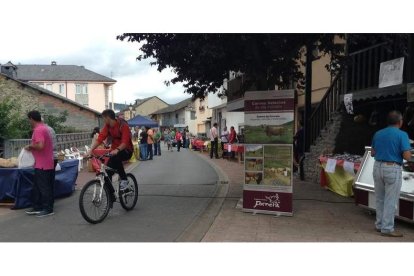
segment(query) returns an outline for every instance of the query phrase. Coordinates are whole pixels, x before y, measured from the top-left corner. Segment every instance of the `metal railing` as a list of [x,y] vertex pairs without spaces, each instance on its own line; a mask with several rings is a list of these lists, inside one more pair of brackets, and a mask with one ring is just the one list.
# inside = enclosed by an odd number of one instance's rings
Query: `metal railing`
[[320,136],[321,132],[326,126],[328,122],[332,119],[333,112],[337,111],[341,105],[341,101],[340,97],[343,91],[342,74],[338,74],[334,79],[332,83],[318,105],[315,109],[310,117],[310,144],[313,145],[318,137]]
[[[77,133],[57,134],[56,137],[57,143],[56,147],[58,151],[59,151],[73,147],[82,148],[86,145],[90,146],[92,140],[88,131],[83,133]],[[22,148],[30,143],[31,139],[11,139],[4,141],[4,158],[9,158],[18,156]]]
[[[380,63],[397,58],[404,57],[404,55],[396,43],[390,45],[386,42],[384,42],[349,54],[349,61],[347,65],[347,91],[351,92],[369,88],[378,87],[379,77]],[[407,67],[408,62],[404,62],[404,80],[406,79]]]

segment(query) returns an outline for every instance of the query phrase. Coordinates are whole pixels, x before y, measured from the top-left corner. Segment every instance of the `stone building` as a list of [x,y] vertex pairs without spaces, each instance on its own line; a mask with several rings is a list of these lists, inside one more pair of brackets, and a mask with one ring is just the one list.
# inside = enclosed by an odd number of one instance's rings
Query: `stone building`
[[0,102],[7,98],[16,99],[21,105],[24,113],[34,109],[43,110],[50,114],[58,114],[64,111],[68,112],[67,120],[64,125],[72,127],[80,131],[90,131],[95,127],[102,126],[102,122],[100,118],[100,113],[90,108],[45,89],[33,84],[15,79],[12,75],[0,73]]

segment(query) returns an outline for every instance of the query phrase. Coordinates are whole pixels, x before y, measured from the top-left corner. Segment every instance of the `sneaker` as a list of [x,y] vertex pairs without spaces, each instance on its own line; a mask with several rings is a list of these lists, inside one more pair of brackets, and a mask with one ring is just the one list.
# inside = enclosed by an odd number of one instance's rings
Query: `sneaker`
[[38,215],[41,211],[42,210],[37,210],[33,208],[30,209],[24,212],[28,215]]
[[40,212],[35,216],[38,217],[44,217],[54,215],[54,212],[52,211],[48,211],[44,210]]
[[121,180],[120,185],[120,190],[121,192],[125,191],[128,187],[129,182],[127,181],[129,180]]
[[403,237],[403,234],[396,231],[392,231],[394,232],[385,233],[381,233],[382,236],[393,237]]

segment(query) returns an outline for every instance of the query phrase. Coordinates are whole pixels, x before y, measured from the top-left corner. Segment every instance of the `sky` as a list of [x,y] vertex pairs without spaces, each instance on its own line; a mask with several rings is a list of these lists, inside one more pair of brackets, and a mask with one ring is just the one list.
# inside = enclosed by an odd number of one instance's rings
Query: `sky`
[[9,33],[7,43],[0,43],[0,64],[10,61],[15,64],[49,64],[54,61],[61,65],[81,65],[90,70],[103,75],[117,80],[114,90],[115,103],[132,103],[137,99],[152,96],[157,96],[171,105],[191,96],[185,92],[181,84],[166,86],[163,81],[172,79],[175,74],[169,70],[165,70],[161,73],[157,71],[155,66],[150,66],[149,60],[136,61],[136,57],[140,54],[138,43],[116,40],[116,36],[122,33],[114,33],[67,32],[57,35],[30,33],[23,36],[19,33]]

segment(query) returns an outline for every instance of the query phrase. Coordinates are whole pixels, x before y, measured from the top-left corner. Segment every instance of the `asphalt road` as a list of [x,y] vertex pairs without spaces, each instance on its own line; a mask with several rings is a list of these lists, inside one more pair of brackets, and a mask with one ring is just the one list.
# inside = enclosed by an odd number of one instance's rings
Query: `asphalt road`
[[47,241],[60,242],[173,242],[193,221],[197,215],[201,214],[216,191],[218,178],[214,169],[194,153],[184,149],[179,152],[166,152],[163,147],[162,157],[154,157],[154,160],[143,162],[132,171],[139,183],[139,195],[138,203],[135,209],[129,212],[124,211],[119,203],[115,204],[105,221],[96,225],[89,224],[81,216],[78,205],[79,191],[67,198],[55,201],[55,216],[39,218],[25,215],[24,210],[16,210],[0,217],[0,241],[7,242],[43,242]]

